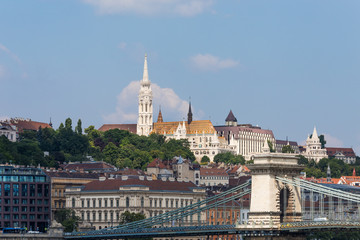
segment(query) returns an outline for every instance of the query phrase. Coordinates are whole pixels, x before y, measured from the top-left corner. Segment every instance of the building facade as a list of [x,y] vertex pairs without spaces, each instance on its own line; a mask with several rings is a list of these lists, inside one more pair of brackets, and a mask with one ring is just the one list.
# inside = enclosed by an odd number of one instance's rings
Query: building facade
[[[190,182],[185,182],[154,180],[150,177],[139,176],[138,178],[130,178],[124,176],[120,179],[103,179],[91,182],[82,187],[72,188],[67,189],[66,194],[66,207],[74,209],[76,214],[84,221],[91,223],[97,229],[118,225],[120,221],[120,215],[126,211],[138,213],[143,213],[147,218],[178,209],[205,199],[206,195],[205,190]],[[206,219],[206,213],[201,213],[194,217],[190,217],[183,219],[182,223],[195,224],[203,223]]]
[[349,164],[354,164],[356,161],[356,155],[353,149],[351,148],[343,148],[327,147],[326,150],[327,154],[329,157],[330,158],[334,158],[342,160],[346,163]]
[[51,194],[52,198],[51,200],[52,216],[54,216],[55,211],[62,209],[66,207],[66,202],[65,189],[69,187],[75,187],[84,185],[92,181],[99,179],[99,175],[95,173],[89,173],[69,172],[49,171],[45,173],[51,180]]
[[229,176],[225,169],[223,168],[209,168],[203,167],[201,168],[200,169],[200,186],[216,186],[220,185],[224,186],[229,185]]
[[270,141],[275,147],[275,139],[272,130],[264,130],[257,126],[253,126],[250,124],[238,124],[236,118],[230,109],[230,111],[225,121],[225,125],[221,126],[215,126],[216,131],[218,136],[224,138],[229,148],[233,149],[235,154],[244,156],[245,160],[250,160],[253,155],[261,153],[262,148],[265,141]]
[[300,150],[298,145],[297,142],[293,141],[283,140],[276,140],[276,142],[275,151],[280,153],[282,152],[282,148],[285,146],[289,145],[294,152],[292,153],[296,154],[300,154]]
[[0,122],[0,136],[4,136],[9,139],[8,140],[12,142],[16,142],[17,138],[17,134],[16,127],[8,123],[4,122]]
[[22,227],[31,230],[45,231],[49,226],[51,215],[51,206],[50,179],[41,169],[33,168],[19,168],[12,166],[0,166],[0,227]]

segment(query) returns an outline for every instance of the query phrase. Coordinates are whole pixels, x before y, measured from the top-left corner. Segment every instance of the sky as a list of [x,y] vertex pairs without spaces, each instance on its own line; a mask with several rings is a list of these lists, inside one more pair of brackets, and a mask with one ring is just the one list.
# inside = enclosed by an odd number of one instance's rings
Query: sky
[[81,118],[84,128],[92,124],[98,129],[103,123],[137,123],[137,95],[143,70],[144,54],[148,54],[148,68],[154,96],[154,120],[161,105],[164,121],[180,121],[186,118],[189,98],[192,105],[195,120],[210,119],[214,125],[223,125],[230,108],[240,123],[250,123],[273,131],[276,139],[290,139],[302,145],[315,126],[319,134],[324,134],[329,147],[352,147],[360,155],[360,113],[359,109],[360,69],[360,0],[304,0],[298,1],[278,0],[122,0],[1,0],[0,5],[0,99],[1,103],[0,118],[20,117],[48,123],[51,118],[55,128],[69,116],[75,124]]

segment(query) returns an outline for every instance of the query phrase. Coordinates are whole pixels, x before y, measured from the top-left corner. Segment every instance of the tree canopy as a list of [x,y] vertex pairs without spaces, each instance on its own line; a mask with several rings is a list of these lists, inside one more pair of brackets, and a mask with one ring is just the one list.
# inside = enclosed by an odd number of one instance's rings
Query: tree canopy
[[245,164],[245,160],[243,156],[239,155],[234,155],[234,154],[230,152],[227,152],[223,153],[218,153],[214,158],[214,162],[218,163],[221,162],[228,164]]

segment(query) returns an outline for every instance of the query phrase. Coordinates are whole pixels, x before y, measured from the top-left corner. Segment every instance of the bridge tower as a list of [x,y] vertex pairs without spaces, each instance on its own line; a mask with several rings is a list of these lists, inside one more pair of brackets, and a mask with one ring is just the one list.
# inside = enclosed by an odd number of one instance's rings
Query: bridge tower
[[265,141],[262,153],[254,156],[254,164],[248,165],[248,168],[251,170],[252,178],[251,201],[249,215],[249,224],[260,225],[266,228],[278,227],[283,222],[290,222],[301,221],[301,196],[300,189],[291,185],[287,185],[277,181],[276,176],[288,178],[299,177],[303,167],[298,165],[298,158],[293,154],[271,153],[267,141]]

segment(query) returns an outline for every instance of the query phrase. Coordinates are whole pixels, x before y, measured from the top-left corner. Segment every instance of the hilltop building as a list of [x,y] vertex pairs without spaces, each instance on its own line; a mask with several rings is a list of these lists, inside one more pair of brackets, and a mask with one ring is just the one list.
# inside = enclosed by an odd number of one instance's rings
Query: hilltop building
[[262,148],[265,141],[270,141],[274,147],[276,143],[272,130],[265,130],[260,127],[249,124],[238,124],[237,119],[234,115],[231,109],[228,115],[225,120],[225,125],[219,126],[215,126],[216,132],[218,136],[224,138],[228,148],[232,149],[234,152],[236,154],[244,156],[246,160],[250,160],[253,155],[256,154],[261,153]]
[[10,124],[6,122],[0,122],[0,136],[2,136],[2,135],[8,138],[9,141],[16,142],[17,138],[17,133],[16,128],[15,126]]
[[309,135],[306,141],[306,149],[305,153],[302,153],[302,155],[310,160],[315,160],[313,161],[318,162],[323,158],[328,158],[327,152],[325,148],[323,148],[317,133],[316,127],[314,127],[313,133],[311,137]]
[[353,149],[351,148],[344,148],[330,147],[326,147],[326,151],[329,158],[334,158],[342,160],[346,163],[349,164],[354,164],[356,161],[356,155]]
[[275,150],[280,153],[282,152],[282,148],[285,146],[289,145],[294,152],[294,154],[300,154],[300,150],[298,145],[297,142],[293,141],[283,140],[276,140]]

